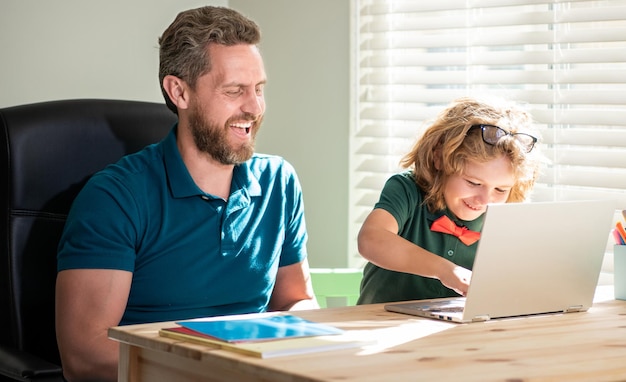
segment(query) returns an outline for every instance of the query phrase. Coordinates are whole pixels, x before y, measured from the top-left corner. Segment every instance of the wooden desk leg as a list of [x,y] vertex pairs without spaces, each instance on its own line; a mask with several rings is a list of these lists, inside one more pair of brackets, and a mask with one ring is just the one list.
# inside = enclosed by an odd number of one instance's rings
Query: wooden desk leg
[[119,355],[118,374],[118,382],[129,382],[138,381],[139,379],[137,375],[138,369],[138,358],[139,350],[137,347],[129,345],[130,344],[120,343]]

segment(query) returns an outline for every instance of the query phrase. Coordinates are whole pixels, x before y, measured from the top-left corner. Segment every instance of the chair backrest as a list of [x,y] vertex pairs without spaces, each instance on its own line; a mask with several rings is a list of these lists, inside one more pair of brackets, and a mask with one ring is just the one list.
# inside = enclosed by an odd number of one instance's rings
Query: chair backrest
[[56,275],[56,258],[57,246],[68,211],[75,197],[86,181],[93,173],[116,161],[124,155],[135,152],[147,145],[158,141],[166,135],[176,121],[176,116],[163,104],[134,101],[85,99],[53,101],[0,109],[0,121],[2,132],[0,138],[0,199],[3,205],[0,211],[0,246],[0,344],[33,354],[46,360],[60,365],[54,326],[54,295]]

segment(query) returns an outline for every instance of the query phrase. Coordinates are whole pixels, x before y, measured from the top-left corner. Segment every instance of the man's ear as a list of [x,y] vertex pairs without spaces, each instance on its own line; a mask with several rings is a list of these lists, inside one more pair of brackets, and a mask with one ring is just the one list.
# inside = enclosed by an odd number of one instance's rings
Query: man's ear
[[171,101],[179,110],[183,110],[188,108],[189,104],[189,88],[186,82],[179,78],[175,76],[171,75],[166,75],[163,80],[163,88],[168,95]]

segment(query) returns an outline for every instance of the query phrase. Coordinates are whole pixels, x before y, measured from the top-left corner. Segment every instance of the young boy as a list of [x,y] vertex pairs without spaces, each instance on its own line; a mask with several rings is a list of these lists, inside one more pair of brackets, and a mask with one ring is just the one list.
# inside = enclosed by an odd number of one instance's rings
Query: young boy
[[525,200],[537,177],[542,157],[535,146],[538,134],[531,128],[532,119],[528,113],[514,104],[501,100],[488,102],[470,98],[462,98],[451,103],[436,119],[401,162],[406,171],[392,176],[384,186],[379,201],[364,222],[358,236],[358,248],[362,256],[369,261],[365,267],[358,304],[448,297],[466,294],[471,278],[471,271],[487,203],[519,202]]

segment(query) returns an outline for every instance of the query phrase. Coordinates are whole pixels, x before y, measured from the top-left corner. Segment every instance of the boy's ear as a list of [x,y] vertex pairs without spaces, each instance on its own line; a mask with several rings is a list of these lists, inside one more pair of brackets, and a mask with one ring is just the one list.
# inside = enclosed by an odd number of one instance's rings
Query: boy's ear
[[163,88],[168,95],[171,101],[179,110],[183,110],[188,108],[189,104],[189,97],[190,91],[188,86],[186,82],[179,78],[175,76],[171,75],[166,75],[163,80]]

